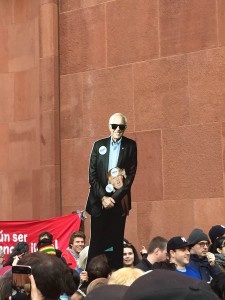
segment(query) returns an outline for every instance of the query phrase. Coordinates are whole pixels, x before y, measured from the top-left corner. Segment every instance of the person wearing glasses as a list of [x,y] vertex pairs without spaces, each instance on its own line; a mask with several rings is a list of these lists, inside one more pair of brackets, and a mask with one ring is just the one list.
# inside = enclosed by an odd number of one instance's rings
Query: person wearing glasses
[[[127,126],[127,117],[120,113],[114,113],[109,119],[109,126],[110,136],[102,139],[95,142],[92,149],[89,165],[89,180],[90,188],[88,198],[86,205],[86,210],[91,216],[91,230],[90,245],[88,257],[88,263],[94,257],[103,253],[108,255],[111,269],[115,270],[123,267],[123,243],[125,223],[127,214],[124,213],[121,201],[125,196],[127,197],[128,211],[131,209],[131,187],[136,174],[137,164],[137,149],[136,142],[123,136]],[[114,170],[112,174],[113,177],[117,176],[117,167],[125,170],[126,176],[122,186],[113,192],[108,185],[108,174],[109,170]]]
[[218,274],[222,271],[221,270],[217,264],[215,260],[215,256],[213,253],[209,252],[209,246],[210,244],[208,236],[201,229],[197,228],[196,227],[190,234],[187,240],[187,241],[191,248],[190,255],[190,261],[188,265],[194,269],[198,272],[202,280],[209,282]]

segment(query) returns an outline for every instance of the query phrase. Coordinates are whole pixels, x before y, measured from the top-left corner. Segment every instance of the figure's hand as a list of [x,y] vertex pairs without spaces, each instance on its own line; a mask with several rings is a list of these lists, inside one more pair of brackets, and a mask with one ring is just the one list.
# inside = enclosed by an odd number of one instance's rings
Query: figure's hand
[[213,254],[214,253],[208,252],[206,256],[207,256],[208,261],[210,265],[210,266],[214,266],[215,264],[215,255]]
[[147,251],[145,247],[146,246],[142,246],[142,249],[140,251],[141,255],[144,256],[146,255],[147,257]]
[[148,254],[148,252],[145,247],[146,246],[142,246],[142,248],[140,252],[141,252],[141,255]]
[[16,266],[19,260],[20,259],[18,255],[14,256],[13,259],[12,266]]
[[36,285],[33,275],[31,275],[29,276],[31,283],[31,300],[43,300],[43,297],[40,291],[36,286]]
[[114,207],[115,201],[114,199],[110,197],[104,196],[102,199],[102,204],[105,209],[109,209]]
[[82,271],[80,274],[80,282],[82,283],[86,281],[88,281],[88,273],[86,271]]

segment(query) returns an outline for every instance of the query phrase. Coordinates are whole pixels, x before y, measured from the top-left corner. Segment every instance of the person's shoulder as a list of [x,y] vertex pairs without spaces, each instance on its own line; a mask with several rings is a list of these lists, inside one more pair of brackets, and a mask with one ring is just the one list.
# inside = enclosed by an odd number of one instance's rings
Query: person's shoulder
[[134,267],[140,269],[144,271],[151,270],[152,268],[152,264],[145,258],[144,258]]
[[196,263],[201,262],[201,261],[198,255],[194,254],[191,254],[190,257],[190,262]]
[[104,138],[103,138],[95,141],[94,144],[97,145],[102,145],[107,144],[108,140],[109,142],[110,137],[111,136]]
[[187,272],[194,273],[194,274],[198,274],[199,273],[195,270],[197,269],[195,269],[189,265],[186,265],[185,267]]
[[122,139],[125,143],[136,144],[136,141],[127,137],[123,136]]

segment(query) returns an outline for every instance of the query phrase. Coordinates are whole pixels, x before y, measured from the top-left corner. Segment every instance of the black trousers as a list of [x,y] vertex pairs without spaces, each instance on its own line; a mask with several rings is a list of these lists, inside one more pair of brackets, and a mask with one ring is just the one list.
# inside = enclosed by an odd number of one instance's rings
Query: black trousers
[[91,234],[87,265],[92,258],[98,255],[102,254],[106,254],[110,266],[112,270],[116,270],[123,267],[123,244],[126,216],[122,216],[122,209],[119,205],[115,205],[112,209],[107,210],[103,209],[102,214],[98,217],[91,217]]

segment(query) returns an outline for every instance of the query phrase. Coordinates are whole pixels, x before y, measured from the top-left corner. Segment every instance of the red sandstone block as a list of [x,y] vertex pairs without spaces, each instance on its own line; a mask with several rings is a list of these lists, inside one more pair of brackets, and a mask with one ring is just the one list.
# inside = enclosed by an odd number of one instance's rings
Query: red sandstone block
[[105,5],[99,5],[99,6],[73,11],[60,15],[60,38],[61,70],[62,75],[93,69],[103,68],[106,64],[105,33]]
[[14,120],[19,121],[17,120],[31,119],[39,116],[39,109],[38,111],[39,103],[39,83],[37,79],[39,75],[38,68],[34,68],[21,72],[15,73],[14,78],[15,85],[14,86]]
[[158,36],[158,12],[157,1],[153,0],[152,1],[146,0],[124,0],[122,1],[114,1],[107,3],[107,15],[106,19],[107,25],[107,51],[108,65],[111,66],[146,60],[153,58],[158,57],[159,53]]
[[19,170],[21,171],[13,172],[10,176],[13,183],[13,196],[11,204],[12,214],[12,220],[17,220],[32,219],[33,215],[32,204],[31,198],[32,200],[32,173],[31,169],[25,171]]
[[26,121],[10,122],[9,125],[9,170],[30,170],[36,168],[40,166],[40,138],[38,128],[38,124],[36,120],[24,120]]
[[61,94],[60,99],[60,125],[61,139],[75,138],[81,138],[83,135],[83,124],[87,121],[83,120],[82,99],[82,74],[78,74],[72,74],[64,76],[61,76],[61,82],[60,80],[61,85],[60,90]]
[[194,216],[194,222],[195,226],[204,230],[204,232],[208,234],[209,230],[213,225],[220,224],[224,224],[224,219],[225,203],[224,198],[204,198],[202,199],[194,199],[194,204],[193,208]]
[[58,56],[58,33],[59,35],[58,28],[58,8],[56,4],[52,3],[48,3],[44,5],[41,5],[40,10],[40,57],[45,58],[45,57],[54,56]]
[[[94,6],[111,1],[113,0],[61,0],[60,3],[60,12],[62,13],[64,12],[73,10],[83,8]],[[41,0],[44,1],[48,1],[46,0]]]
[[0,123],[0,138],[1,136],[0,143],[0,172],[4,172],[8,170],[9,164],[9,127],[8,123]]
[[0,60],[0,71],[1,73],[5,73],[8,72],[8,62],[9,56],[7,44],[8,44],[8,32],[6,28],[0,28],[0,39],[1,43]]
[[[8,0],[6,1],[0,1],[0,28],[7,28],[7,24],[8,25],[12,23],[13,11],[13,0]],[[2,45],[2,41],[0,38],[1,42],[1,47]]]
[[[26,22],[29,20],[39,16],[39,1],[33,0],[35,1],[19,0],[21,1],[13,0],[13,5],[12,3],[13,9],[13,23],[19,23]],[[4,2],[10,2],[8,0]]]
[[[33,219],[39,219],[55,217],[60,215],[60,175],[59,164],[54,166],[44,166],[40,169],[32,171],[32,201],[33,215]],[[44,207],[44,210],[40,210],[40,207]]]
[[59,100],[58,98],[59,84],[58,75],[59,77],[58,70],[59,65],[58,62],[58,57],[52,56],[51,57],[47,57],[40,60],[40,107],[41,111],[52,110],[58,110],[59,108]]
[[134,100],[135,114],[136,130],[145,130],[158,129],[166,127],[180,126],[185,124],[189,124],[189,107],[188,84],[187,59],[185,55],[178,56],[169,58],[153,60],[149,62],[138,63],[134,65]]
[[[223,162],[223,171],[225,174],[225,122],[222,122],[222,146]],[[224,189],[225,187],[225,181],[224,183]]]
[[163,193],[162,170],[162,156],[161,133],[160,129],[159,130],[151,131],[139,132],[135,134],[138,148],[138,167],[137,172],[134,183],[132,189],[132,197],[135,202],[144,201],[158,201],[163,199]]
[[179,53],[183,53],[215,47],[217,46],[217,32],[216,9],[216,1],[207,1],[207,6],[205,0],[188,0],[190,1],[182,0],[177,1],[165,0],[159,0],[159,15],[160,37],[160,42],[161,56],[167,56]]
[[218,0],[217,3],[218,21],[218,27],[219,37],[218,35],[219,41],[219,46],[224,46],[225,44],[225,36],[224,32],[225,24],[225,1],[221,0]]
[[134,131],[133,106],[133,95],[132,72],[132,66],[123,66],[125,67],[112,68],[84,73],[83,94],[83,119],[84,121],[83,128],[85,136],[105,136],[109,135],[108,124],[109,117],[114,113],[119,112],[124,113],[128,119],[128,125],[127,132]]
[[61,152],[62,172],[62,185],[63,187],[62,192],[63,206],[69,206],[74,205],[75,202],[80,204],[82,208],[84,208],[86,201],[89,189],[88,178],[88,169],[89,159],[93,143],[93,139],[79,138],[80,139],[62,140]]
[[164,196],[165,200],[209,198],[216,198],[224,196],[223,173],[221,168],[222,162],[221,137],[221,128],[219,123],[212,123],[205,125],[196,125],[180,127],[172,129],[167,129],[163,130],[162,135],[163,159]]
[[57,111],[51,110],[53,111],[49,111],[43,112],[41,115],[40,126],[40,140],[41,162],[41,166],[48,165],[58,165],[59,163],[60,150],[59,145],[59,112]]
[[[9,219],[12,220],[12,197],[14,193],[12,186],[12,180],[10,180],[9,175],[8,173],[0,173],[0,201],[1,205],[4,205],[4,211],[2,208],[0,211],[0,219],[3,221],[8,221]],[[4,198],[4,203],[3,201]]]
[[14,24],[10,24],[8,27],[8,51],[9,51],[8,55],[9,59],[9,72],[16,72],[26,70],[34,67],[35,63],[35,54],[36,54],[35,50],[36,40],[39,37],[35,34],[36,32],[36,19],[22,23]]
[[137,228],[140,228],[140,238],[142,242],[148,245],[151,239],[156,236],[162,236],[168,239],[172,238],[171,237],[180,235],[187,238],[194,226],[193,205],[193,201],[189,199],[190,200],[175,200],[165,201],[143,202],[138,202],[137,213]]
[[14,74],[10,73],[2,73],[4,74],[0,74],[0,92],[1,90],[0,97],[1,108],[0,111],[0,122],[5,121],[5,122],[12,121],[13,121],[14,111]]
[[224,86],[225,78],[225,48],[218,48],[199,52],[188,55],[189,84],[190,106],[190,111],[191,123],[207,123],[212,122],[225,121],[225,84]]

